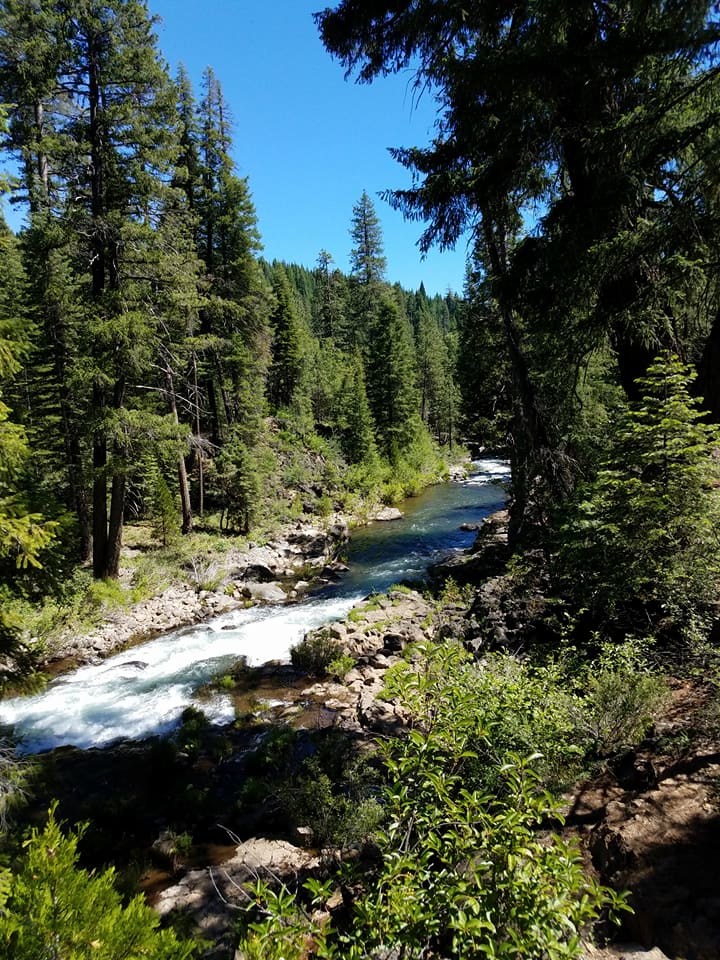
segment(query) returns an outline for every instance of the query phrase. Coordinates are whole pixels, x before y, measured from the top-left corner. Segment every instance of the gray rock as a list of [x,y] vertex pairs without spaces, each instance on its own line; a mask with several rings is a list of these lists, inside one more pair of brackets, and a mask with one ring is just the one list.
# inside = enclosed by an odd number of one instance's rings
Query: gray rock
[[278,582],[269,582],[267,583],[250,583],[244,587],[243,594],[250,599],[259,600],[270,603],[284,602],[287,598],[286,594]]
[[399,519],[403,517],[403,513],[396,507],[387,506],[374,515],[373,519],[379,521],[390,521]]

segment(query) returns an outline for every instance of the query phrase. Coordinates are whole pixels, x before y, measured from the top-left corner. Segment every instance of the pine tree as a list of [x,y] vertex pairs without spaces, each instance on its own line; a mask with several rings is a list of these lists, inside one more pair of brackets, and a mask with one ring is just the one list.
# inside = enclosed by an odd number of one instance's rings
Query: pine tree
[[393,461],[416,439],[418,431],[418,412],[415,359],[411,334],[408,321],[403,317],[396,303],[387,297],[380,304],[376,321],[371,331],[367,383],[368,398],[376,427],[378,441],[382,452]]
[[350,255],[351,273],[351,303],[349,336],[346,345],[353,348],[358,347],[366,349],[370,330],[375,322],[379,305],[379,298],[384,286],[386,262],[383,252],[383,243],[381,226],[370,197],[364,190],[360,199],[353,209],[350,234],[353,243]]
[[580,488],[564,528],[559,560],[560,580],[577,605],[592,610],[594,621],[621,629],[642,631],[692,626],[717,601],[720,566],[717,553],[717,528],[720,521],[720,470],[714,454],[720,442],[718,427],[705,422],[698,400],[689,393],[695,373],[675,356],[658,357],[638,385],[641,399],[628,405],[612,428],[609,455],[594,479]]
[[250,432],[259,430],[262,415],[270,336],[268,324],[271,296],[257,259],[261,247],[255,212],[247,181],[237,176],[231,156],[231,122],[220,84],[212,71],[207,69],[204,76],[204,96],[200,109],[200,175],[202,184],[198,206],[198,248],[204,264],[206,279],[205,302],[200,313],[198,352],[201,357],[200,371],[211,412],[210,433],[215,444],[219,445],[228,426],[242,423],[251,444]]
[[0,874],[0,943],[6,960],[37,960],[47,958],[71,957],[75,960],[116,960],[120,957],[142,957],[148,960],[189,960],[195,952],[195,943],[178,941],[173,931],[159,929],[159,916],[145,904],[142,895],[135,896],[125,907],[115,885],[115,875],[112,869],[97,874],[78,868],[78,843],[83,831],[65,836],[56,821],[53,808],[44,830],[33,829],[18,870],[12,873]]
[[299,316],[284,267],[277,265],[274,270],[273,289],[276,300],[271,319],[273,333],[272,348],[272,359],[268,379],[268,397],[274,410],[289,406],[300,383],[304,365],[303,346],[303,333]]
[[323,249],[318,256],[317,265],[317,291],[314,299],[312,312],[315,334],[320,337],[335,339],[339,342],[345,342],[349,339],[346,327],[346,314],[347,286],[344,276],[336,269],[332,269],[333,257]]
[[[15,239],[4,224],[0,224],[0,261],[2,268],[0,275],[0,557],[12,557],[17,566],[39,565],[39,556],[52,538],[56,524],[43,521],[42,517],[27,507],[23,470],[30,453],[25,429],[12,419],[12,409],[2,400],[12,379],[21,369],[20,355],[27,343],[24,328],[26,324],[22,309],[25,298],[25,281]],[[0,612],[0,634],[3,623]]]
[[[34,277],[37,302],[54,346],[52,361],[56,388],[65,395],[60,405],[71,486],[84,483],[84,448],[92,449],[92,508],[93,570],[96,577],[117,576],[133,428],[128,384],[148,370],[157,333],[149,272],[144,265],[157,262],[156,228],[162,213],[176,146],[172,88],[158,57],[146,5],[138,0],[83,1],[69,12],[54,0],[17,0],[12,11],[42,18],[41,40],[21,38],[22,56],[5,60],[7,83],[16,82],[21,94],[12,115],[13,147],[28,160],[25,164],[25,186],[31,209],[30,251],[34,265],[47,262],[49,270]],[[13,49],[16,25],[6,18],[2,23],[5,49]],[[62,294],[66,279],[75,294],[71,310]],[[78,491],[73,494],[82,528],[85,521]],[[48,58],[43,44],[47,40],[54,54]],[[36,256],[44,247],[49,257]],[[26,88],[25,75],[34,79]]]
[[371,463],[376,455],[376,448],[373,419],[368,401],[363,363],[360,353],[356,350],[349,369],[343,383],[343,406],[341,444],[344,455],[351,464]]
[[387,263],[383,253],[383,242],[381,226],[372,202],[367,192],[363,191],[358,203],[354,206],[350,233],[353,244],[350,256],[351,274],[359,283],[366,287],[384,282]]

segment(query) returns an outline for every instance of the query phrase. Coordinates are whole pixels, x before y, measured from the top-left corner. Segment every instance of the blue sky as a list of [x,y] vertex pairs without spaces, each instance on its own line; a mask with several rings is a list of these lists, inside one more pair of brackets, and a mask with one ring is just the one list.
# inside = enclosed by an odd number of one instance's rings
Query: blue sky
[[463,241],[454,252],[433,251],[422,261],[416,243],[423,225],[406,221],[377,196],[381,189],[409,186],[409,174],[388,155],[387,147],[425,144],[431,136],[436,107],[428,95],[415,102],[410,74],[380,80],[369,86],[344,80],[344,69],[324,51],[311,15],[324,4],[318,0],[149,0],[150,10],[163,18],[157,29],[161,51],[174,72],[180,61],[187,67],[198,95],[203,68],[212,65],[221,83],[235,122],[235,157],[240,175],[248,177],[258,216],[265,256],[313,266],[321,249],[327,249],[341,269],[347,270],[352,209],[364,189],[371,195],[383,227],[389,279],[414,289],[423,281],[429,293],[462,290],[466,251]]

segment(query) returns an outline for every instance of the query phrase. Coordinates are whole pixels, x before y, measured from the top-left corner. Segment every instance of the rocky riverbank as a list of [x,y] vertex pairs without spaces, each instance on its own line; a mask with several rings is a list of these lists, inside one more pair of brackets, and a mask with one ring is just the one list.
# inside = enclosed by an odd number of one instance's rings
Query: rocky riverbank
[[266,545],[230,551],[220,560],[214,561],[213,589],[204,589],[200,583],[176,582],[157,595],[126,608],[113,609],[97,627],[81,635],[69,629],[55,639],[47,655],[47,665],[55,672],[77,665],[95,662],[126,646],[151,639],[162,633],[198,623],[237,607],[255,603],[282,603],[294,601],[310,584],[310,580],[331,579],[342,567],[335,559],[349,537],[349,523],[344,517],[338,517],[322,526],[302,522],[286,528]]

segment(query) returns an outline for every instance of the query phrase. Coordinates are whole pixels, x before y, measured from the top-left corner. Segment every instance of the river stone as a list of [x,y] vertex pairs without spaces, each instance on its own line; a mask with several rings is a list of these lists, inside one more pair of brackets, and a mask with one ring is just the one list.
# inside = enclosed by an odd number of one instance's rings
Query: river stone
[[251,599],[272,603],[283,602],[286,598],[286,594],[278,582],[269,582],[267,583],[251,583],[245,586],[243,590],[243,595]]
[[246,581],[254,581],[262,583],[268,583],[274,581],[276,576],[275,571],[265,564],[256,563],[247,566],[243,572],[242,579]]
[[374,519],[378,521],[390,521],[399,519],[403,517],[403,513],[396,507],[387,506],[385,507],[375,514]]

